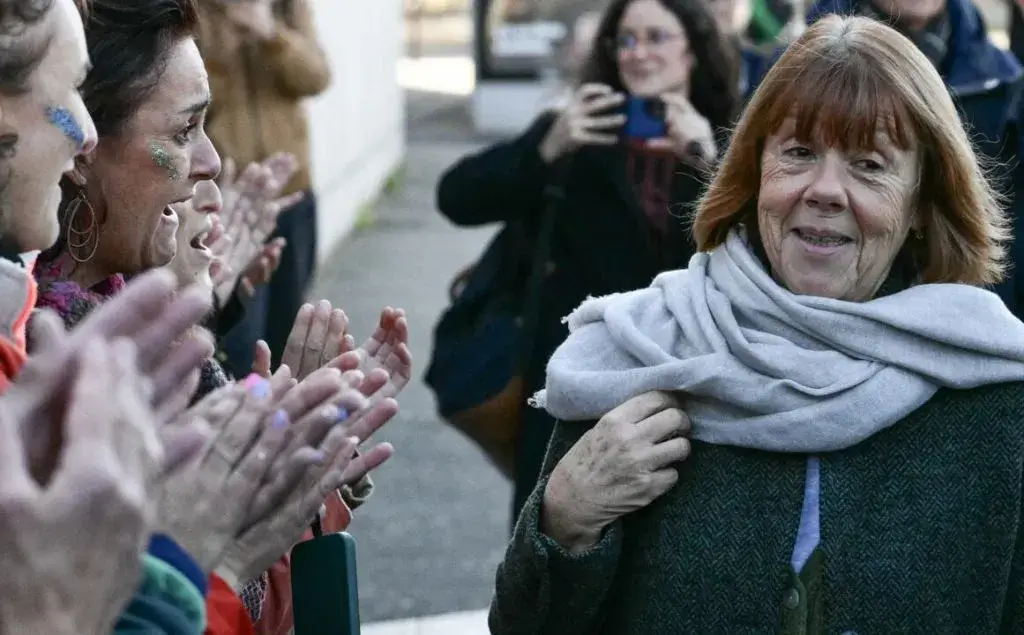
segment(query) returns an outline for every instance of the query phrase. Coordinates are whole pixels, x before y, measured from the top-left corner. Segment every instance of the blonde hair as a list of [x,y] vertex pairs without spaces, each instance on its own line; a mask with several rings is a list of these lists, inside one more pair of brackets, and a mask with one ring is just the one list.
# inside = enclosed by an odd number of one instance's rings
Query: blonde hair
[[742,115],[722,163],[696,211],[693,231],[699,250],[710,250],[723,242],[731,228],[755,214],[761,175],[761,156],[766,138],[778,131],[787,117],[796,117],[798,138],[808,139],[820,134],[824,143],[845,148],[870,148],[880,127],[901,149],[919,147],[921,168],[916,203],[925,240],[917,255],[921,282],[957,282],[981,286],[1000,281],[1004,271],[1005,243],[1010,236],[1000,200],[984,175],[952,99],[934,66],[908,39],[886,25],[867,18],[832,15],[819,20],[788,48],[764,79]]

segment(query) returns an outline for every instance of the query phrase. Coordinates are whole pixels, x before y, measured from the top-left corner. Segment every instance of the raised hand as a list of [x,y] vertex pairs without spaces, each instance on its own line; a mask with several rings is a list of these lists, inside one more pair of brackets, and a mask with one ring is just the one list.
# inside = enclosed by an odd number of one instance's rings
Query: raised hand
[[326,300],[320,300],[315,306],[308,303],[303,305],[298,311],[282,355],[282,363],[290,367],[294,376],[300,381],[313,372],[327,365],[338,356],[347,345],[345,341],[348,327],[348,318],[341,309],[333,309],[330,302]]
[[194,384],[197,378],[196,369],[213,350],[213,344],[192,328],[210,309],[210,297],[196,286],[179,292],[173,273],[158,269],[133,279],[124,291],[97,308],[69,334],[59,319],[49,311],[38,311],[31,323],[31,338],[35,363],[28,364],[15,379],[15,383],[24,383],[39,395],[38,399],[21,401],[19,407],[33,410],[18,412],[17,420],[33,427],[31,434],[26,435],[30,464],[37,479],[44,483],[56,465],[62,437],[60,426],[65,405],[59,396],[68,394],[66,387],[71,378],[75,359],[80,356],[85,345],[95,339],[127,338],[136,345],[138,370],[152,385],[149,397],[162,422],[176,415],[187,400],[182,399],[183,389]]
[[[375,391],[363,393],[376,399],[393,398],[407,385],[411,378],[413,360],[408,344],[409,332],[404,310],[386,307],[382,310],[377,327],[371,336],[358,348],[353,348],[351,337],[344,339],[341,354],[329,364],[344,371],[358,369],[369,377],[372,373],[381,369],[387,373],[388,377],[387,383]],[[373,385],[368,383],[363,389],[367,390],[373,389]]]
[[[30,359],[24,375],[0,399],[0,561],[8,571],[18,573],[0,578],[0,608],[5,632],[108,634],[138,584],[140,562],[153,526],[155,504],[149,493],[152,482],[203,444],[200,436],[174,448],[164,448],[157,434],[158,425],[150,405],[152,385],[136,364],[135,347],[129,341],[94,338],[78,345],[78,354],[69,360],[67,369]],[[31,434],[39,422],[18,419],[38,410],[37,402],[40,392],[32,385],[46,377],[46,372],[69,375],[61,399],[67,407],[59,426],[62,436],[58,467],[42,485],[32,475],[27,462],[26,433]]]
[[590,83],[578,87],[569,104],[560,114],[537,149],[545,163],[550,163],[584,145],[614,145],[619,139],[618,132],[626,121],[624,114],[613,111],[625,102],[625,95],[604,84]]
[[284,446],[289,419],[285,412],[273,410],[271,389],[268,381],[258,377],[243,384],[232,384],[213,392],[181,417],[190,424],[200,421],[214,432],[203,452],[185,470],[163,482],[158,491],[160,531],[170,536],[190,554],[205,572],[211,572],[241,527],[266,472]]
[[[282,197],[279,195],[299,165],[291,154],[278,153],[259,163],[250,163],[236,179],[234,162],[227,159],[220,180],[223,203],[220,215],[223,230],[215,240],[209,240],[207,245],[214,253],[219,263],[215,284],[215,292],[223,304],[236,289],[241,278],[248,272],[250,285],[258,283],[259,267],[266,257],[268,269],[273,264],[275,249],[265,251],[267,239],[276,227],[277,218],[281,211],[301,200],[302,192]],[[277,243],[277,253],[284,245]]]
[[217,571],[222,578],[236,589],[267,569],[300,539],[315,517],[324,501],[344,483],[344,474],[355,452],[357,440],[347,436],[342,428],[334,428],[318,448],[318,456],[322,457],[321,462],[308,471],[290,487],[284,487],[286,494],[280,504],[267,516],[246,530],[230,547]]

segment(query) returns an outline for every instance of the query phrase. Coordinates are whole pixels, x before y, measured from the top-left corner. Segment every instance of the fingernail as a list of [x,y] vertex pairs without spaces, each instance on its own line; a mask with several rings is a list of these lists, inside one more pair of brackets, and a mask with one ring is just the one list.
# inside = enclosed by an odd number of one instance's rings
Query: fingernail
[[281,430],[287,428],[290,422],[290,419],[286,411],[282,409],[276,412],[272,424],[274,429]]
[[322,464],[326,456],[324,452],[318,450],[313,453],[312,461],[316,464]]
[[338,408],[332,405],[328,405],[323,408],[321,412],[322,418],[330,420],[334,420],[338,415]]
[[336,422],[339,423],[346,421],[348,419],[349,415],[348,411],[344,408],[338,408]]
[[271,392],[269,382],[257,374],[252,372],[244,381],[243,384],[250,394],[258,398],[264,398],[269,397]]

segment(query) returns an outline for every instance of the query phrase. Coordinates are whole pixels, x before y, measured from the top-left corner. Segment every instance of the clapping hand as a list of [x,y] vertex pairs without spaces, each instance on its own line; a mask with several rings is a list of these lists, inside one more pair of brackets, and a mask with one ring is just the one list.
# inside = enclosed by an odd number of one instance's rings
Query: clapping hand
[[[75,345],[75,353],[66,357],[51,355],[30,359],[18,379],[0,399],[0,559],[8,572],[18,572],[0,579],[0,611],[5,632],[107,634],[137,587],[141,559],[154,524],[156,506],[150,491],[155,482],[172,474],[202,447],[204,439],[198,430],[186,425],[161,439],[158,421],[151,407],[153,383],[137,364],[135,344],[123,339],[111,341],[96,337]],[[28,460],[33,434],[45,434],[54,423],[59,433],[58,461],[42,483],[32,475],[41,471]],[[42,402],[55,400],[67,405],[56,422],[42,422],[32,415],[47,410]],[[48,378],[59,375],[63,380],[55,384]]]
[[65,387],[72,377],[73,360],[82,354],[83,346],[96,339],[128,338],[136,345],[138,369],[151,385],[149,398],[161,424],[176,416],[187,402],[198,378],[198,367],[213,351],[213,344],[192,327],[210,310],[210,297],[197,286],[179,292],[174,275],[162,269],[144,274],[132,280],[124,290],[97,308],[70,332],[66,332],[59,318],[48,310],[37,311],[30,324],[34,356],[39,363],[28,365],[15,379],[15,383],[27,382],[25,389],[37,391],[43,398],[18,402],[20,407],[33,407],[31,411],[17,412],[15,419],[33,428],[26,441],[33,473],[40,482],[45,482],[56,466],[61,446],[62,431],[60,425],[66,405],[59,396],[69,394]]
[[208,237],[207,245],[218,260],[213,275],[216,295],[223,306],[236,288],[246,296],[251,296],[254,287],[266,281],[276,268],[285,245],[282,240],[266,242],[276,226],[279,213],[301,200],[302,192],[281,197],[281,192],[299,166],[294,157],[286,153],[277,153],[261,163],[250,163],[237,178],[233,160],[227,159],[219,182],[223,200],[220,216],[220,228]]

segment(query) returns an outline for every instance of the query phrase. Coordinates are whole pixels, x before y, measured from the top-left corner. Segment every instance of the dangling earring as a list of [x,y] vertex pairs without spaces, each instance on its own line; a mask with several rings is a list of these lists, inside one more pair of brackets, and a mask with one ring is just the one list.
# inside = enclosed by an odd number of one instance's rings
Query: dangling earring
[[[94,208],[89,202],[85,193],[84,188],[80,188],[76,196],[71,202],[66,212],[67,222],[67,229],[65,239],[69,255],[79,264],[85,263],[92,259],[98,248],[98,223]],[[83,211],[83,206],[88,215],[87,227],[84,231],[76,228],[79,212]],[[87,256],[82,257],[77,254],[78,250],[85,248],[92,242],[92,247]]]
[[917,227],[914,231],[914,237],[919,241],[923,241],[924,239],[924,233],[922,229]]

